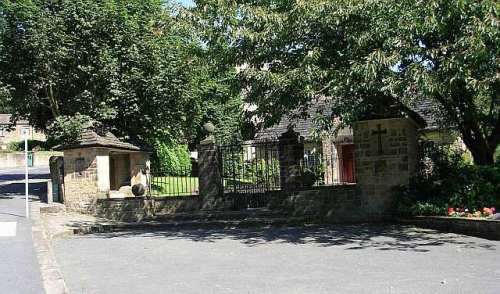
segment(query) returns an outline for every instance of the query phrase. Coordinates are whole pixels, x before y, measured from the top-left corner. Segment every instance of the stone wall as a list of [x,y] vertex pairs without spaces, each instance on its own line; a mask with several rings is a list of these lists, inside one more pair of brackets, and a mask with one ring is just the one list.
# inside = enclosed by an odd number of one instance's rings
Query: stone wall
[[363,210],[374,219],[380,219],[391,215],[394,207],[395,199],[394,188],[400,186],[409,184],[411,178],[415,175],[417,166],[417,127],[412,120],[404,118],[397,118],[393,119],[386,119],[362,121],[354,125],[354,142],[356,146],[356,167],[357,181],[361,194]]
[[64,170],[65,174],[64,178],[65,192],[65,197],[64,201],[67,208],[70,209],[84,212],[92,209],[92,205],[96,199],[106,197],[105,193],[99,192],[97,176],[97,162],[96,157],[97,153],[95,148],[88,148],[84,149],[80,149],[64,150]]
[[221,178],[218,159],[219,160],[217,147],[213,136],[209,136],[199,144],[198,148],[199,152],[199,191],[201,198],[203,201],[203,208],[208,210],[220,207],[222,201]]
[[334,222],[357,222],[369,220],[367,216],[361,209],[361,195],[356,185],[337,185],[333,186],[318,187],[314,189],[297,191],[284,191],[274,192],[270,199],[269,208],[279,210],[283,210],[288,212],[293,216],[306,216],[319,221]]
[[197,211],[202,208],[202,202],[200,196],[195,195],[193,196],[188,196],[153,198],[136,197],[117,199],[100,199],[95,202],[91,212],[92,213],[98,216],[121,221],[139,221],[148,218],[153,218],[156,216],[167,215],[176,213]]
[[410,219],[402,219],[400,222],[414,225],[426,228],[435,229],[443,231],[480,237],[492,240],[500,240],[500,220],[480,219],[471,218],[453,217],[431,216],[423,216]]
[[[4,168],[25,167],[25,156],[24,152],[0,152],[0,167]],[[38,167],[44,167],[49,166],[49,160],[51,156],[59,156],[63,154],[58,152],[38,151],[40,152],[34,152],[33,157],[33,166]]]

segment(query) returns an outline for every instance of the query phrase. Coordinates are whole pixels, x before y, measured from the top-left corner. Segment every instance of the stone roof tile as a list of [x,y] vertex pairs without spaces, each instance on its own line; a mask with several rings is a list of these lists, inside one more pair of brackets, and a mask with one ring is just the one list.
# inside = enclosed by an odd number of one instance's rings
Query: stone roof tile
[[[289,115],[285,116],[281,119],[280,123],[274,126],[261,130],[255,135],[254,139],[263,141],[270,140],[276,140],[279,136],[287,131],[289,126],[293,126],[293,130],[296,132],[307,141],[315,140],[313,135],[315,128],[313,118],[316,113],[322,113],[325,115],[331,115],[331,110],[327,108],[324,100],[312,105],[311,105],[307,111],[307,118],[298,118]],[[437,128],[438,124],[433,109],[435,106],[429,99],[423,99],[418,101],[407,110],[409,116],[417,115],[414,119],[422,119],[426,124],[425,129],[430,129]],[[338,136],[348,137],[353,135],[351,128],[347,128],[339,131]]]
[[125,141],[120,139],[110,132],[108,131],[99,134],[94,130],[89,129],[85,131],[80,135],[80,139],[76,143],[67,145],[60,145],[53,148],[56,150],[61,150],[81,148],[96,147],[114,148],[127,150],[134,151],[150,151],[151,149],[143,144],[139,144]]

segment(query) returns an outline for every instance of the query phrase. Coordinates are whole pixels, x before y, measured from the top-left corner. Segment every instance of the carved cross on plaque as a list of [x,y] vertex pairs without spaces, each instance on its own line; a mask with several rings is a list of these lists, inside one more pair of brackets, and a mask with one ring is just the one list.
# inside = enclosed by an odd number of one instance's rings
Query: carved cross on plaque
[[382,137],[380,137],[384,134],[387,134],[387,129],[382,130],[381,128],[381,124],[377,124],[377,130],[372,130],[372,135],[378,135],[378,153],[381,154],[383,153],[382,146]]

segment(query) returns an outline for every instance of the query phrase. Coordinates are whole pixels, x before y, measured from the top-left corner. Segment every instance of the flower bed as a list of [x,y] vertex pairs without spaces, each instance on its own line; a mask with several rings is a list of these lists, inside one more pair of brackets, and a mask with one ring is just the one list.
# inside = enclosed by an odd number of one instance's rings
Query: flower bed
[[447,212],[449,217],[455,217],[476,218],[488,218],[492,216],[496,213],[496,211],[495,207],[485,207],[482,209],[475,210],[469,211],[469,209],[467,208],[457,208],[449,207]]

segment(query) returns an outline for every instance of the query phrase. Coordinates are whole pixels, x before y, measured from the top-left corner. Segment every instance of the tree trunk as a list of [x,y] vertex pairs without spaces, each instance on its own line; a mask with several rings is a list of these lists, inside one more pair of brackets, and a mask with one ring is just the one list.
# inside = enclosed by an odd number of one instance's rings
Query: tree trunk
[[469,147],[469,151],[470,150],[474,160],[474,163],[478,165],[493,165],[494,163],[494,152],[490,152],[489,150],[472,151]]
[[494,164],[494,154],[497,146],[490,146],[485,138],[484,138],[478,134],[473,135],[471,129],[466,126],[461,129],[462,138],[466,146],[471,153],[475,164],[480,165],[490,165]]

